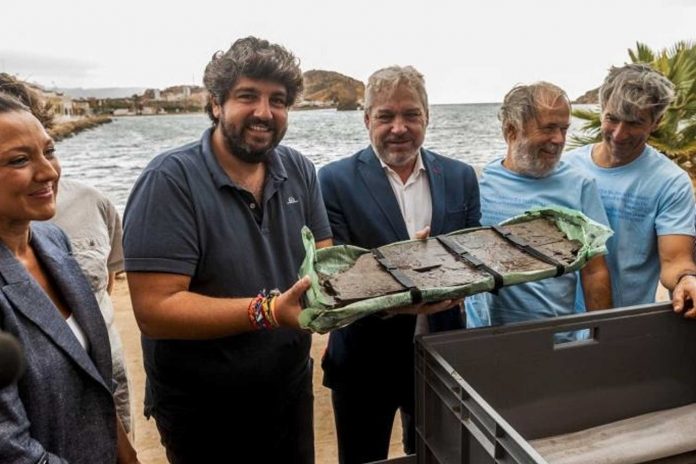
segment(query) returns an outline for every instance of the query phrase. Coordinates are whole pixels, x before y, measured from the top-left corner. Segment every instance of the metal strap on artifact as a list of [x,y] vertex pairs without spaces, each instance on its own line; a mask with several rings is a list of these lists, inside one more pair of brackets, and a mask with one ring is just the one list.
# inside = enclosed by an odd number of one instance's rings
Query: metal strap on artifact
[[412,280],[389,261],[378,248],[374,248],[370,251],[377,261],[384,269],[387,272],[401,285],[409,291],[412,303],[417,304],[422,301],[422,293]]
[[491,291],[495,292],[497,290],[504,284],[502,275],[481,261],[451,237],[444,235],[439,235],[435,237],[438,241],[447,251],[458,259],[470,265],[480,271],[490,274],[494,280],[494,287]]
[[511,233],[504,230],[498,226],[493,226],[489,227],[507,241],[515,246],[522,251],[541,261],[556,267],[556,272],[555,277],[561,276],[565,271],[565,265],[554,258],[549,256],[530,245],[523,239]]

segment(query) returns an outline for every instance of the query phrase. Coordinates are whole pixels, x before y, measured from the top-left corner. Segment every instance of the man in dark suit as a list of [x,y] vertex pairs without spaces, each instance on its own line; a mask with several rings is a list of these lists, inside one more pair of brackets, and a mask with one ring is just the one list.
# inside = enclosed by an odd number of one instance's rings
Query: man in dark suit
[[[319,179],[335,242],[369,248],[377,247],[393,242],[436,235],[479,225],[480,214],[479,193],[474,170],[468,165],[421,148],[429,118],[427,96],[422,75],[412,67],[395,67],[380,69],[370,77],[366,88],[364,121],[369,133],[371,145],[350,157],[329,164],[319,171]],[[392,425],[397,408],[401,410],[404,427],[404,448],[407,453],[414,453],[414,376],[413,337],[418,325],[418,333],[461,328],[463,323],[459,305],[449,310],[428,316],[398,315],[385,319],[374,315],[332,332],[322,364],[324,371],[324,385],[332,389],[332,399],[336,422],[340,463],[345,464],[368,462],[387,458]]]

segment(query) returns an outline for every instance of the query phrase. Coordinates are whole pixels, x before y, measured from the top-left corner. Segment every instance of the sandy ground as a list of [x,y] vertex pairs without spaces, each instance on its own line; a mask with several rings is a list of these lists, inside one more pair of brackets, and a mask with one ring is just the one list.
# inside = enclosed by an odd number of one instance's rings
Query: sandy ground
[[[140,334],[133,315],[126,279],[118,278],[112,295],[115,309],[115,323],[121,335],[124,348],[127,366],[133,389],[132,395],[135,406],[135,446],[142,464],[162,464],[167,462],[163,448],[160,443],[159,436],[153,420],[147,421],[142,413],[145,377],[142,365],[142,354],[140,344]],[[314,375],[315,409],[314,415],[316,460],[317,464],[337,463],[337,452],[334,422],[330,399],[330,391],[321,385],[321,369],[318,362],[326,346],[328,335],[313,335],[312,357],[316,360]],[[401,433],[400,421],[396,419],[391,442],[390,457],[403,456],[400,439]]]

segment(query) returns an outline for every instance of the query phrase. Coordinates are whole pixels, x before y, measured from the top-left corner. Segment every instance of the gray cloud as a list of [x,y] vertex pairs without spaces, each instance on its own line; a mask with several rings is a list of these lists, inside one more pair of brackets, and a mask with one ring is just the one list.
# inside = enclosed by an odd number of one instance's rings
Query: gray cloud
[[16,75],[24,79],[46,84],[54,82],[75,82],[89,77],[93,71],[97,69],[97,65],[89,61],[72,58],[53,56],[49,56],[33,53],[4,50],[0,50],[0,71]]

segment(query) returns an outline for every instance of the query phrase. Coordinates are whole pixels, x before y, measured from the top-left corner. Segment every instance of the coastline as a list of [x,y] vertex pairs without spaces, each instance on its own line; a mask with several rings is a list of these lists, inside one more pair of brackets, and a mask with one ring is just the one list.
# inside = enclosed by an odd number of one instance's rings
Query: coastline
[[70,137],[83,131],[94,128],[98,126],[112,122],[112,118],[104,115],[98,116],[88,116],[75,119],[71,119],[57,122],[48,132],[56,142],[68,137]]

